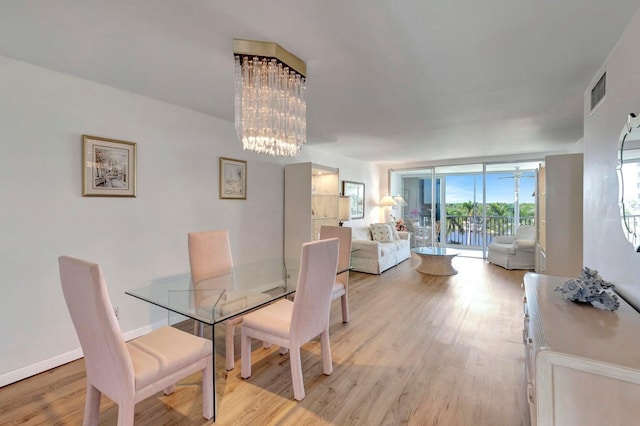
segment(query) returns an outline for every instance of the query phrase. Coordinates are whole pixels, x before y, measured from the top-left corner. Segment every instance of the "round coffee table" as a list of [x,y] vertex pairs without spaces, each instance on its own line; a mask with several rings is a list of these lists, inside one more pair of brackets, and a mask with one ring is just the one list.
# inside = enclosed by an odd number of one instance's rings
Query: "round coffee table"
[[455,275],[458,271],[451,264],[453,257],[457,256],[460,252],[454,249],[446,248],[417,247],[411,250],[421,258],[421,264],[416,269],[417,272],[433,275]]

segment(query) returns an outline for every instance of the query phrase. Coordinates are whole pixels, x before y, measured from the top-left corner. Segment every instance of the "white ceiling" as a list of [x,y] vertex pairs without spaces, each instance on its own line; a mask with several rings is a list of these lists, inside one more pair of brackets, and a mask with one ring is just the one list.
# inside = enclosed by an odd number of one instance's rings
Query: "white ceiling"
[[409,161],[561,151],[570,149],[582,136],[583,94],[639,5],[640,0],[222,0],[4,0],[0,1],[0,54],[5,56],[136,93],[233,121],[233,38],[275,41],[307,63],[308,144],[337,154],[369,161]]

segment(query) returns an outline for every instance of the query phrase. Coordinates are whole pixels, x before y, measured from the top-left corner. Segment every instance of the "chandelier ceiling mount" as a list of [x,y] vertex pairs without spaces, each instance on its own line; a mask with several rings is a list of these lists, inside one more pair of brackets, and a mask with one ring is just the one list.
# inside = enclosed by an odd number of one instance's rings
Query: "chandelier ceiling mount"
[[245,149],[268,155],[281,156],[297,156],[302,146],[306,141],[306,64],[294,55],[275,43],[270,42],[234,39],[233,45],[235,61],[235,121],[236,131]]

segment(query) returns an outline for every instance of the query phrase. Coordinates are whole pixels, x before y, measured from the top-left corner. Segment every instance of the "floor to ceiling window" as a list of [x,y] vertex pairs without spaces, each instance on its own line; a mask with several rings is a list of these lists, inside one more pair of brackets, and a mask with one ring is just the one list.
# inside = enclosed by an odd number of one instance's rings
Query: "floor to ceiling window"
[[513,235],[518,224],[533,224],[535,220],[535,173],[540,161],[502,163],[482,163],[463,165],[441,166],[433,168],[402,170],[391,170],[390,175],[390,190],[401,202],[391,211],[396,220],[402,219],[413,236],[413,245],[452,247],[463,249],[463,254],[485,258],[487,245],[498,235]]

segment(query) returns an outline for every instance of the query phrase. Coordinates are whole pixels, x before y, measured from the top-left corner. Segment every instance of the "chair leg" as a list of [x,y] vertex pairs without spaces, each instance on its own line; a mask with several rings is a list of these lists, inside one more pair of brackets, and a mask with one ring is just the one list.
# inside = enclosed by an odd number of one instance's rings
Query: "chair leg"
[[99,390],[89,383],[87,383],[87,388],[85,406],[83,424],[85,426],[94,425],[98,424],[100,405],[101,393]]
[[234,369],[234,358],[235,354],[234,345],[234,337],[235,327],[232,321],[225,321],[226,329],[226,341],[225,345],[226,357],[226,370],[228,371]]
[[164,392],[164,395],[169,395],[175,392],[175,384],[172,385],[167,387],[166,387],[163,392]]
[[202,322],[194,320],[194,335],[196,335],[200,337],[202,337],[204,333],[204,325]]
[[205,368],[202,373],[203,405],[203,415],[205,419],[210,420],[213,416],[213,391],[214,393],[213,384],[213,368],[212,364],[213,360],[212,358],[208,359],[206,368]]
[[300,346],[290,347],[290,363],[294,396],[294,399],[301,401],[305,396],[303,377],[301,363]]
[[348,323],[349,321],[348,299],[348,293],[345,293],[345,294],[341,296],[341,300],[342,312],[343,323]]
[[118,407],[118,415],[117,426],[133,426],[134,424],[135,403],[131,400],[132,401],[123,401]]
[[245,335],[244,331],[241,331],[241,377],[245,379],[251,377],[251,337]]
[[332,366],[332,359],[330,346],[329,333],[328,328],[322,332],[321,337],[321,348],[323,367],[323,373],[326,375],[330,375],[333,369]]

